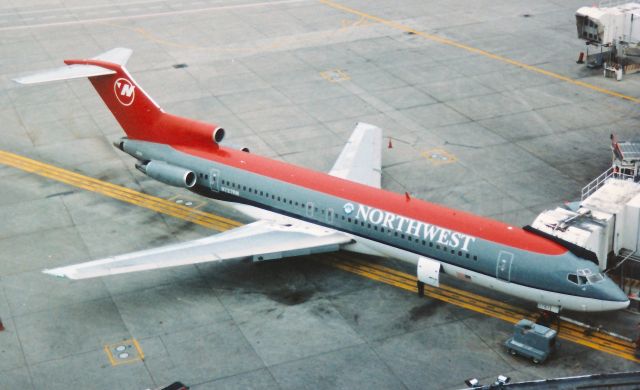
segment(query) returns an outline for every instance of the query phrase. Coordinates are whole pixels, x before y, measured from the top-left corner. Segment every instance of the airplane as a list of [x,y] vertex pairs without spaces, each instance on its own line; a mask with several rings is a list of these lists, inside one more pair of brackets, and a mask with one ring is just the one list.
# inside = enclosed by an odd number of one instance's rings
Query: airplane
[[374,125],[358,123],[333,167],[328,174],[252,154],[247,148],[238,149],[221,145],[226,131],[220,126],[177,116],[166,112],[137,84],[124,67],[133,51],[125,48],[116,48],[92,58],[64,60],[66,66],[15,79],[18,83],[31,84],[87,77],[126,134],[113,145],[136,159],[135,165],[143,174],[168,185],[184,188],[233,208],[254,219],[252,223],[208,237],[42,271],[48,274],[73,279],[82,279],[191,264],[246,258],[259,262],[309,254],[333,252],[343,250],[402,260],[415,266],[419,289],[425,285],[439,286],[440,272],[496,291],[537,303],[540,309],[557,312],[561,309],[590,312],[624,309],[630,304],[626,294],[589,259],[592,253],[562,243],[531,229],[525,229],[418,199],[408,194],[398,194],[381,189],[381,162],[382,130]]

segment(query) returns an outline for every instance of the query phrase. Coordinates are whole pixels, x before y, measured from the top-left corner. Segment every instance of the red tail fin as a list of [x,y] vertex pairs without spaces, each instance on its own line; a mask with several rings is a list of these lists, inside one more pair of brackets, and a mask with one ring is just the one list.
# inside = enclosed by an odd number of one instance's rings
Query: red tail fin
[[92,60],[64,60],[67,65],[92,65],[114,71],[113,74],[89,77],[90,81],[102,99],[130,139],[151,140],[155,138],[152,133],[156,133],[156,125],[163,115],[163,111],[135,82],[122,65],[103,61],[91,59]]
[[27,84],[82,77],[88,77],[90,81],[102,99],[130,139],[134,139],[169,144],[183,144],[203,146],[217,145],[224,135],[224,130],[215,125],[201,122],[169,114],[163,111],[144,91],[131,77],[124,66],[131,53],[129,49],[117,48],[90,59],[74,60],[65,60],[67,67],[57,69],[18,79],[16,81]]

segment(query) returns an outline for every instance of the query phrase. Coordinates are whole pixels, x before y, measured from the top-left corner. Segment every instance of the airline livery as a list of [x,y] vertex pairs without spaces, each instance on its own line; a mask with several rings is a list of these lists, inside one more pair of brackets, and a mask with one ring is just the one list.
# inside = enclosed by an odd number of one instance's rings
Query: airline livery
[[326,174],[251,154],[246,148],[239,150],[221,145],[225,132],[222,127],[169,114],[160,108],[131,77],[124,66],[131,54],[130,49],[116,48],[91,59],[65,60],[67,66],[16,79],[20,83],[27,84],[87,77],[127,135],[115,143],[116,147],[136,159],[136,167],[146,175],[169,185],[185,188],[245,213],[258,221],[210,237],[43,271],[49,274],[76,279],[88,278],[183,265],[243,258],[265,261],[306,254],[344,250],[400,259],[415,265],[419,282],[437,286],[441,272],[511,295],[535,302],[541,308],[556,311],[562,308],[583,311],[601,311],[622,309],[629,305],[628,297],[590,259],[591,253],[552,239],[530,229],[524,229],[381,189],[381,155],[382,131],[374,126],[359,122],[330,172]]

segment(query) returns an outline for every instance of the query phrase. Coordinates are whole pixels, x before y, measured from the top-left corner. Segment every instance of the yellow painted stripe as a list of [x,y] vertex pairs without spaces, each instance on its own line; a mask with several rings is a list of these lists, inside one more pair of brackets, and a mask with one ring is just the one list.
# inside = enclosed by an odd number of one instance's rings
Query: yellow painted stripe
[[[64,183],[168,215],[221,231],[227,230],[242,225],[239,222],[199,210],[194,209],[160,198],[73,172],[5,151],[0,151],[0,163]],[[442,284],[438,289],[426,285],[425,294],[429,297],[512,323],[516,322],[522,318],[534,318],[535,314],[503,302]],[[372,262],[366,262],[348,257],[345,253],[339,253],[324,261],[325,264],[415,293],[417,292],[416,276]],[[570,323],[562,323],[558,337],[601,351],[633,361],[640,362],[633,355],[633,344],[596,331],[590,336],[585,335],[585,329]],[[120,364],[113,359],[107,345],[105,351],[112,364]],[[139,353],[140,358],[145,359],[139,344],[134,340],[134,344]]]
[[[537,313],[527,312],[519,308],[494,300],[441,284],[440,288],[425,286],[425,295],[437,299],[477,312],[512,323],[516,323],[523,318],[535,319]],[[585,329],[571,323],[561,321],[559,337],[576,343],[633,361],[640,362],[634,355],[635,345],[625,340],[621,340],[605,333],[595,332],[588,337],[585,333]],[[416,277],[393,269],[393,273],[398,277],[392,278],[386,278],[383,271],[371,272],[376,268],[389,268],[385,266],[364,264],[358,261],[337,259],[332,264],[341,269],[417,293]],[[330,260],[324,263],[331,264]]]
[[4,151],[0,151],[0,163],[11,166],[80,188],[95,192],[129,203],[196,223],[202,226],[222,231],[242,225],[238,222],[208,213],[169,201],[164,199],[141,193],[131,189],[102,181],[46,164]]
[[429,40],[457,48],[480,55],[505,63],[536,73],[540,74],[600,93],[636,103],[640,103],[640,98],[630,96],[575,79],[547,70],[499,55],[477,48],[449,39],[417,30],[403,24],[366,13],[344,5],[328,0],[318,0],[322,3],[330,7],[373,21],[377,22],[398,30],[411,33]]

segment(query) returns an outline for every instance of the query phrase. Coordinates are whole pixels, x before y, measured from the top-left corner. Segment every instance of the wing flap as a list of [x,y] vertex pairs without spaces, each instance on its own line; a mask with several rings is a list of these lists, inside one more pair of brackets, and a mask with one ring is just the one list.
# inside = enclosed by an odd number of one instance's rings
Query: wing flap
[[110,257],[103,259],[42,271],[51,275],[73,279],[81,279],[193,264],[249,257],[253,256],[257,260],[267,260],[312,253],[335,251],[340,250],[340,245],[352,242],[349,237],[336,231],[305,224],[298,226],[289,224],[283,225],[268,221],[259,221],[229,231],[201,239]]
[[333,176],[342,178],[377,188],[381,188],[381,160],[382,130],[375,126],[364,123],[358,123],[329,174]]

